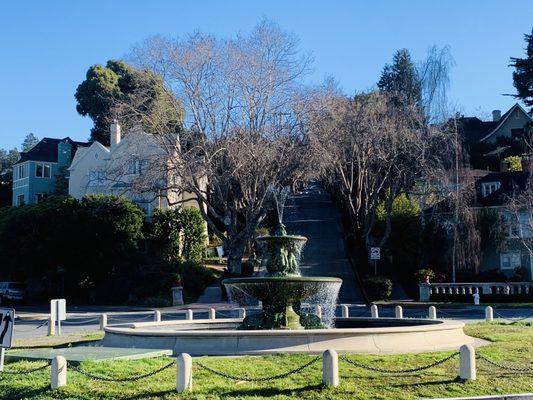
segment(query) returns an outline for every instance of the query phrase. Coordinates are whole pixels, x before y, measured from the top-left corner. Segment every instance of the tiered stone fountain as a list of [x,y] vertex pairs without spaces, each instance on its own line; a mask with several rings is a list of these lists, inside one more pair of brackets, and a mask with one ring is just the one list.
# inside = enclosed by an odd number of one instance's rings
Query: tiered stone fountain
[[[239,328],[244,329],[315,329],[327,327],[317,315],[304,312],[301,306],[303,301],[313,299],[318,300],[321,306],[326,310],[331,310],[335,305],[342,282],[340,278],[318,277],[302,277],[299,268],[299,262],[303,246],[307,240],[304,236],[287,235],[285,227],[280,223],[274,234],[257,238],[258,243],[262,251],[262,263],[266,269],[266,273],[262,277],[239,278],[225,279],[223,283],[228,291],[231,300],[241,302],[250,296],[262,302],[262,311],[251,315],[245,318]],[[325,311],[325,315],[331,314]]]

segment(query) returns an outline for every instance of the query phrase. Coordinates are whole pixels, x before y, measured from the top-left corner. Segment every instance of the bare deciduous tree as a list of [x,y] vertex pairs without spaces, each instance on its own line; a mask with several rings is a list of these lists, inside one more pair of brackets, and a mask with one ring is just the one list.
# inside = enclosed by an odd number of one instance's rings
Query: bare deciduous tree
[[[427,177],[426,170],[433,163],[432,156],[429,152],[433,139],[433,130],[420,124],[413,116],[421,117],[414,108],[410,114],[394,106],[386,93],[369,93],[356,96],[352,99],[341,97],[329,97],[315,115],[311,143],[324,168],[325,175],[342,196],[352,220],[360,242],[363,246],[376,245],[382,246],[386,241],[391,230],[390,217],[393,200],[402,192],[408,191],[416,182]],[[385,204],[387,218],[385,233],[376,243],[371,243],[371,233],[375,222],[377,206],[383,200]]]
[[[160,127],[159,141],[166,154],[159,167],[170,177],[164,190],[185,191],[195,194],[207,221],[214,233],[224,241],[228,254],[228,267],[231,272],[240,272],[242,259],[246,246],[266,213],[265,205],[271,195],[269,187],[290,184],[299,168],[305,161],[305,137],[301,117],[307,108],[301,102],[302,78],[308,71],[311,61],[310,57],[299,52],[296,38],[282,31],[277,25],[265,19],[249,34],[225,40],[198,33],[184,39],[152,38],[134,49],[132,56],[137,65],[160,73],[176,96],[186,106],[186,131],[171,139],[165,133],[165,114],[146,115],[142,112],[143,94],[137,93],[124,105],[117,105],[117,113],[121,120],[157,118],[148,125]],[[205,178],[209,182],[206,191]]]

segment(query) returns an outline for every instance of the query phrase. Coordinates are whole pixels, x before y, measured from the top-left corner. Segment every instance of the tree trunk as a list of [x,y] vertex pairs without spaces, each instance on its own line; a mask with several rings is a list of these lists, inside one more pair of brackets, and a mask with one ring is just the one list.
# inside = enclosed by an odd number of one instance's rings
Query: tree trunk
[[242,240],[228,242],[226,246],[228,256],[227,259],[227,267],[229,272],[235,274],[242,274],[242,259],[244,255],[246,247],[247,240],[240,239]]

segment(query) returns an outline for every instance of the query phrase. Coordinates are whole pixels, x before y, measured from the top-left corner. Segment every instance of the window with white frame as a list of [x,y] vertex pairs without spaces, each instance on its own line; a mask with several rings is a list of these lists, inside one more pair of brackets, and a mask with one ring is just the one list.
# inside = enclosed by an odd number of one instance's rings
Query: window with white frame
[[89,186],[101,186],[105,184],[106,178],[105,172],[100,170],[94,170],[89,172]]
[[137,159],[135,160],[131,160],[128,165],[128,173],[134,175],[140,175],[144,172],[146,168],[147,162],[146,160],[141,160]]
[[499,182],[483,182],[481,186],[482,196],[485,197],[496,191],[501,187],[501,183]]
[[25,199],[24,194],[22,194],[17,196],[17,205],[20,206],[25,204]]
[[35,195],[35,202],[38,203],[45,199],[45,193],[38,193],[36,194]]
[[516,268],[521,266],[521,253],[517,251],[512,252],[500,253],[500,268],[503,269],[509,269],[513,270]]
[[18,165],[15,170],[16,179],[22,179],[27,177],[27,171],[26,164],[20,164],[22,165]]
[[51,176],[51,166],[50,164],[42,163],[36,163],[35,175],[36,177],[45,178],[50,178]]

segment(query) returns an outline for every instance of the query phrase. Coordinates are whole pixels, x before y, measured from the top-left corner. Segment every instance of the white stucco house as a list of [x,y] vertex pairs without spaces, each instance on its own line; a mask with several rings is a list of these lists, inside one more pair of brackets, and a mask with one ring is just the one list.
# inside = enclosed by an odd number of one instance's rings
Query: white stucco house
[[[80,147],[76,152],[69,169],[69,195],[78,199],[89,194],[99,194],[123,196],[136,204],[150,217],[156,208],[163,209],[184,206],[200,207],[194,194],[187,192],[183,192],[168,188],[178,186],[169,184],[179,179],[169,166],[170,160],[168,146],[162,142],[161,137],[143,132],[140,128],[134,128],[122,137],[120,125],[116,122],[111,125],[110,132],[110,146],[107,147],[96,141],[87,147]],[[201,179],[200,181],[207,185],[207,180]]]

